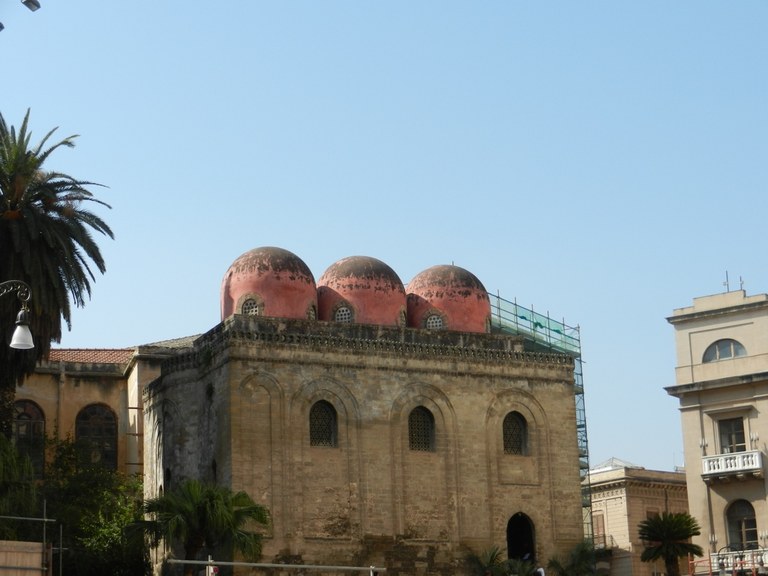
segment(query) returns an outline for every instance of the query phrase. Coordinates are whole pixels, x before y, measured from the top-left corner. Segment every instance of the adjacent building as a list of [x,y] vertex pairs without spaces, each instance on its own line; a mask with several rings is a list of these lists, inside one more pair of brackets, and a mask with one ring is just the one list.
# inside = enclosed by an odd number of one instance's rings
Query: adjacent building
[[[591,492],[594,541],[597,552],[599,573],[611,576],[659,576],[664,570],[663,562],[653,563],[641,562],[640,557],[645,545],[639,538],[638,526],[644,520],[664,512],[678,513],[688,511],[685,472],[649,470],[614,457],[590,469],[588,479]],[[685,562],[681,562],[681,573],[687,573]]]
[[676,384],[665,389],[679,400],[682,425],[690,513],[699,521],[703,533],[694,541],[709,553],[696,567],[696,572],[743,570],[762,570],[768,558],[765,553],[768,542],[768,500],[763,458],[768,431],[768,294],[748,296],[742,289],[694,299],[692,306],[678,309],[668,319],[675,331],[676,352]]

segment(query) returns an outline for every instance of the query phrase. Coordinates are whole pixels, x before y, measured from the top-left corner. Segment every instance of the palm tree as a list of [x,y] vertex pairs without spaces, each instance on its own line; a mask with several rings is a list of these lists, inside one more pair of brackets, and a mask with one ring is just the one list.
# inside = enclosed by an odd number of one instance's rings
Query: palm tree
[[519,558],[511,558],[507,560],[508,572],[511,576],[535,576],[538,572],[538,570],[532,561]]
[[702,556],[703,552],[701,547],[690,542],[691,538],[700,534],[700,528],[696,519],[686,512],[678,513],[663,512],[645,520],[639,524],[639,536],[647,544],[641,555],[641,561],[650,562],[660,559],[664,561],[667,576],[680,576],[679,559],[691,555]]
[[596,572],[596,561],[594,547],[590,541],[584,540],[572,548],[565,560],[555,558],[551,558],[547,565],[548,569],[556,574],[556,576],[593,576]]
[[[31,134],[28,130],[29,110],[18,130],[8,126],[0,113],[0,281],[22,280],[31,286],[30,326],[35,338],[36,348],[30,351],[13,350],[0,340],[0,432],[9,438],[12,431],[15,385],[31,373],[37,360],[47,356],[52,341],[60,342],[62,318],[71,329],[70,302],[80,307],[91,293],[92,265],[102,274],[105,270],[105,264],[98,246],[91,235],[92,230],[113,238],[113,232],[102,219],[82,206],[88,201],[110,208],[107,204],[95,198],[86,187],[99,185],[76,179],[64,173],[43,170],[43,166],[53,152],[62,147],[73,147],[76,136],[70,136],[52,145],[47,142],[57,129],[50,130],[36,146],[30,145]],[[19,305],[7,297],[0,302],[0,326],[4,329],[13,328]]]
[[[203,547],[220,550],[232,546],[251,562],[257,560],[261,553],[261,535],[246,529],[249,523],[267,526],[269,519],[268,512],[264,507],[255,503],[249,495],[242,491],[234,493],[226,487],[202,483],[196,480],[187,480],[175,490],[145,502],[144,509],[150,519],[137,525],[149,536],[151,544],[156,547],[163,539],[171,546],[176,542],[181,542],[186,560],[196,560]],[[185,575],[192,575],[196,568],[188,563],[185,567]]]
[[469,561],[473,568],[473,570],[477,576],[506,576],[509,572],[509,560],[505,559],[501,549],[497,546],[484,550],[479,554],[470,554]]

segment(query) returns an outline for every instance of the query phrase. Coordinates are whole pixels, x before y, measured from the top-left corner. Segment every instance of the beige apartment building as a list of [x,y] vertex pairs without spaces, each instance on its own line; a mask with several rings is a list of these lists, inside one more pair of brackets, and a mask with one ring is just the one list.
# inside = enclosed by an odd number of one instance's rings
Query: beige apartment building
[[768,559],[768,503],[763,458],[768,431],[768,294],[748,296],[742,289],[694,299],[692,306],[676,309],[668,320],[675,329],[676,353],[676,384],[665,389],[679,399],[683,436],[690,513],[699,521],[703,533],[694,540],[708,553],[695,566],[696,573],[722,572],[765,572],[764,566]]
[[[644,520],[663,512],[688,512],[685,472],[649,470],[614,457],[590,469],[588,478],[591,491],[594,540],[597,551],[599,573],[611,576],[654,576],[663,572],[663,563],[643,563],[640,559],[644,544],[639,538],[638,525]],[[685,562],[681,562],[681,571],[684,575],[687,571]]]

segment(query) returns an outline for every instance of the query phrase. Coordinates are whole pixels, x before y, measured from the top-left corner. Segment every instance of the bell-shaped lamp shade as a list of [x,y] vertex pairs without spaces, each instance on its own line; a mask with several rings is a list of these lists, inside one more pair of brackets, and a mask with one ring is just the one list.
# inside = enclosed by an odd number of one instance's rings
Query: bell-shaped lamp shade
[[22,4],[23,4],[30,10],[34,12],[34,11],[38,10],[41,6],[39,1],[37,0],[22,0]]
[[18,314],[16,322],[16,327],[10,345],[11,348],[18,349],[29,349],[34,348],[34,344],[29,326],[28,317],[28,311],[23,307]]

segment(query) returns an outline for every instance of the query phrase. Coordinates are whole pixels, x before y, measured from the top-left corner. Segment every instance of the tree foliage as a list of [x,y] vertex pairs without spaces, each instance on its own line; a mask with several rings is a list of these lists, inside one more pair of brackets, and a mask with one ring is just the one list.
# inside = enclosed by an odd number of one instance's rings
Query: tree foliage
[[691,538],[700,534],[700,528],[696,519],[686,512],[678,513],[663,512],[662,514],[654,516],[643,521],[638,525],[640,538],[645,542],[646,546],[641,555],[641,561],[646,562],[652,562],[660,559],[664,562],[667,576],[680,576],[679,559],[691,555],[700,556],[704,553],[701,547],[690,542]]
[[[149,519],[135,525],[148,535],[152,545],[157,546],[163,539],[170,547],[179,542],[184,550],[184,559],[197,560],[200,552],[206,547],[219,557],[232,547],[250,561],[257,561],[261,553],[261,534],[248,530],[253,524],[267,526],[269,519],[267,510],[254,502],[246,492],[233,492],[227,488],[213,484],[207,484],[194,480],[187,480],[176,488],[154,499],[147,500],[143,507]],[[194,574],[193,565],[186,565],[184,574]]]
[[[32,465],[29,459],[18,453],[10,440],[0,434],[0,516],[17,517],[31,517],[37,512],[37,489]],[[28,539],[36,531],[29,523],[7,518],[0,520],[0,539]]]
[[594,546],[590,541],[584,540],[573,547],[570,551],[565,559],[555,558],[551,558],[547,565],[548,569],[557,576],[594,576],[596,573],[596,560]]
[[71,439],[49,441],[51,457],[40,491],[46,503],[46,515],[55,519],[63,526],[64,548],[63,560],[66,573],[75,576],[139,576],[151,573],[148,551],[142,540],[130,540],[125,533],[126,527],[142,519],[142,485],[139,477],[126,475],[90,462],[82,457],[83,453]]
[[[57,550],[63,548],[54,558],[57,574],[62,561],[61,572],[73,576],[142,576],[150,573],[148,550],[143,541],[130,541],[126,537],[124,528],[142,518],[141,483],[139,477],[129,477],[112,470],[86,463],[79,456],[80,452],[71,440],[48,440],[50,459],[42,480],[36,478],[29,459],[20,455],[11,442],[0,434],[0,515],[12,517],[0,520],[0,539],[43,541],[43,520],[56,521],[55,525],[45,521],[46,539],[49,543],[55,541]],[[59,542],[59,534],[63,535],[63,542]]]
[[[60,342],[62,318],[71,328],[71,301],[76,306],[82,306],[91,293],[91,282],[94,278],[94,269],[105,272],[105,263],[92,231],[113,238],[112,230],[99,216],[84,207],[87,202],[110,208],[107,204],[95,198],[88,188],[99,184],[77,179],[64,173],[44,169],[44,165],[53,152],[63,147],[73,148],[76,134],[52,144],[48,143],[56,129],[49,131],[38,144],[32,146],[28,110],[19,129],[8,125],[0,113],[0,281],[19,280],[26,282],[31,288],[30,312],[29,319],[36,346],[30,351],[12,350],[6,344],[0,346],[0,432],[10,438],[13,418],[13,402],[16,384],[33,370],[36,360],[47,356],[52,341]],[[1,298],[0,303],[0,324],[8,333],[2,335],[2,340],[9,338],[20,305],[11,298]]]
[[478,576],[506,576],[509,572],[509,561],[505,559],[502,550],[497,546],[484,550],[478,554],[471,554],[469,557],[469,562],[474,573]]
[[472,571],[478,576],[533,576],[536,572],[536,568],[532,561],[519,558],[505,558],[505,554],[499,546],[494,546],[485,550],[478,554],[471,554],[468,559]]
[[533,576],[537,573],[537,569],[532,561],[519,558],[511,558],[507,560],[508,568],[508,573],[512,576]]

